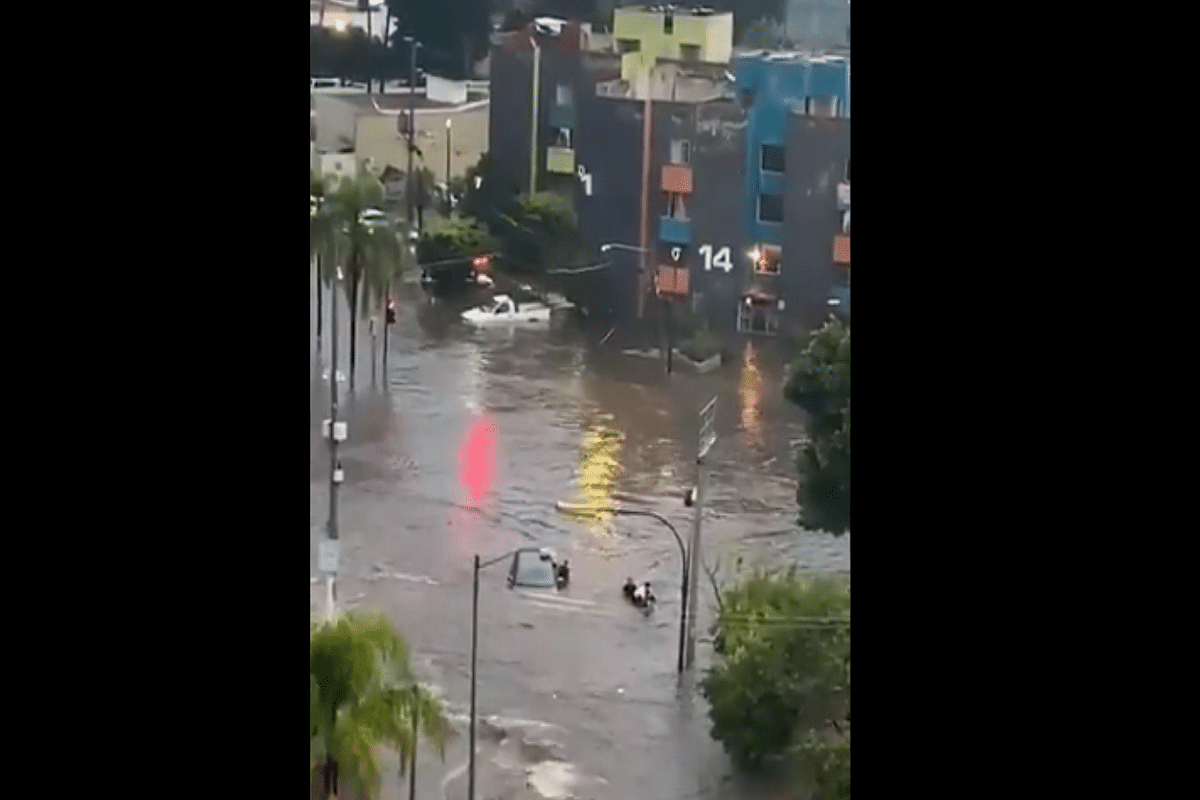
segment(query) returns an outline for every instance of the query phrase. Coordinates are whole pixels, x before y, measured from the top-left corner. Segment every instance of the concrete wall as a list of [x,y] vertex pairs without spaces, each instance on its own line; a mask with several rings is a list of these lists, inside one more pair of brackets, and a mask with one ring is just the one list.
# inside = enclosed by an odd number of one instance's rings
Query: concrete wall
[[311,96],[316,114],[316,142],[318,151],[323,152],[336,151],[346,144],[354,146],[358,111],[354,105],[334,95],[317,94]]
[[320,154],[320,176],[339,182],[344,177],[354,178],[358,173],[358,161],[355,153],[338,154],[334,153]]
[[[424,159],[414,159],[414,166],[424,166],[430,170],[438,181],[445,181],[446,137],[446,119],[452,120],[451,139],[451,176],[461,176],[488,148],[488,104],[480,104],[463,110],[451,108],[445,109],[423,109],[414,115],[416,128],[416,143],[422,152]],[[400,169],[407,168],[407,157],[403,140],[397,130],[397,114],[361,114],[357,119],[356,151],[361,160],[370,159],[373,171],[381,171],[389,164]]]
[[[735,330],[737,313],[745,271],[748,266],[746,237],[741,212],[744,201],[738,188],[743,185],[745,113],[735,101],[719,101],[690,106],[686,109],[692,118],[693,165],[693,193],[689,213],[693,220],[693,250],[689,253],[693,311],[704,317],[714,331],[724,334]],[[713,254],[728,246],[733,270],[728,273],[719,270],[705,271],[705,260],[699,250],[702,244],[711,244]],[[670,147],[665,135],[658,147]]]
[[825,302],[836,283],[839,268],[833,264],[833,240],[841,228],[837,204],[837,185],[844,177],[847,160],[850,156],[850,120],[843,118],[822,118],[793,114],[790,119],[787,143],[787,189],[785,200],[786,229],[784,239],[783,262],[778,280],[788,304],[786,318],[806,330],[818,326],[828,315],[829,309]]
[[673,29],[671,33],[664,32],[664,12],[646,10],[636,7],[615,9],[613,17],[613,40],[635,40],[641,43],[638,51],[625,54],[622,58],[622,77],[628,79],[653,67],[659,58],[682,59],[681,45],[690,45],[699,47],[699,61],[713,63],[726,63],[731,56],[733,35],[733,14],[729,12],[705,15],[695,15],[682,8],[674,10],[672,15]]
[[468,93],[468,87],[466,82],[447,79],[432,75],[426,75],[426,96],[431,100],[456,105],[467,103]]

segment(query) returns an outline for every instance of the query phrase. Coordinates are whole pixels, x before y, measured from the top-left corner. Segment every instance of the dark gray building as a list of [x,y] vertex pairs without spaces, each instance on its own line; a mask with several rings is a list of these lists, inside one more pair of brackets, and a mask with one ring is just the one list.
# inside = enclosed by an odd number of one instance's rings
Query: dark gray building
[[756,105],[736,90],[726,65],[660,60],[651,72],[626,82],[620,79],[617,53],[589,51],[590,31],[583,25],[567,23],[535,26],[498,35],[491,56],[490,152],[496,176],[518,191],[554,191],[572,199],[588,249],[611,266],[565,279],[571,298],[586,306],[590,317],[634,339],[659,336],[667,299],[673,317],[683,328],[704,322],[716,333],[768,335],[815,327],[830,314],[831,287],[846,287],[844,310],[848,310],[849,117],[828,116],[819,103],[800,103],[780,121],[777,150],[778,165],[770,165],[780,199],[775,213],[780,235],[772,245],[748,220],[766,219],[747,175],[748,163],[759,168],[760,153],[747,153],[748,112]]
[[829,313],[830,286],[849,285],[849,198],[850,118],[807,115],[799,108],[790,116],[787,137],[783,248],[784,267],[778,275],[756,274],[752,283],[752,292],[762,291],[785,300],[784,319],[807,330],[819,326]]

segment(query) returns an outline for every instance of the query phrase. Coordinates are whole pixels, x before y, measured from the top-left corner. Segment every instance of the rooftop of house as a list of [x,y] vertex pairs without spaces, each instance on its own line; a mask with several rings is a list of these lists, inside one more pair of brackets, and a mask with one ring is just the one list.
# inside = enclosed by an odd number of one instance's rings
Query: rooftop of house
[[[407,93],[380,95],[376,94],[368,95],[364,93],[357,94],[333,95],[338,99],[352,106],[360,114],[391,113],[406,111],[409,107],[409,97]],[[447,109],[456,108],[455,104],[431,100],[422,94],[417,94],[412,100],[413,109]],[[467,99],[468,103],[486,99],[488,95],[482,92],[468,91]]]
[[654,4],[647,3],[614,8],[614,13],[630,12],[639,13],[670,13],[676,16],[719,16],[732,15],[731,11],[720,11],[704,6],[679,6],[668,4]]
[[770,63],[810,63],[814,64],[835,63],[841,63],[849,60],[849,53],[816,52],[800,50],[790,51],[776,51],[760,49],[735,49],[734,54],[735,59],[742,59],[755,60]]

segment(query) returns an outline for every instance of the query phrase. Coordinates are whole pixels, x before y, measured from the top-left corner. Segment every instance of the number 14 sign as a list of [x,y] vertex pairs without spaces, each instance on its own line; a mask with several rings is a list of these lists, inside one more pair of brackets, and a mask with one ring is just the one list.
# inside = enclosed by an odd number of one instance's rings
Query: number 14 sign
[[727,272],[732,271],[733,267],[730,247],[726,246],[717,248],[710,244],[703,244],[698,248],[698,252],[704,260],[704,267],[705,271],[711,271],[715,268]]

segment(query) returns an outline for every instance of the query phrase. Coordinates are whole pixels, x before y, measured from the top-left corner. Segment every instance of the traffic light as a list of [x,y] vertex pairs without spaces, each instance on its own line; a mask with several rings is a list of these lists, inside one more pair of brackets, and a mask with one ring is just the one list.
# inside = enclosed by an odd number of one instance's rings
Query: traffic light
[[695,505],[696,497],[696,489],[693,487],[686,490],[683,499],[685,507],[690,508]]
[[386,311],[386,324],[394,324],[396,321],[396,310],[394,301],[389,301]]

